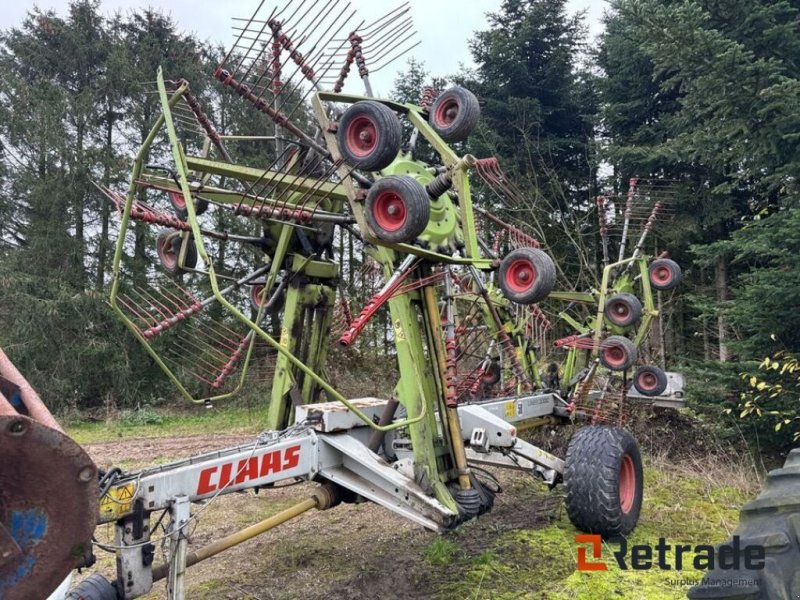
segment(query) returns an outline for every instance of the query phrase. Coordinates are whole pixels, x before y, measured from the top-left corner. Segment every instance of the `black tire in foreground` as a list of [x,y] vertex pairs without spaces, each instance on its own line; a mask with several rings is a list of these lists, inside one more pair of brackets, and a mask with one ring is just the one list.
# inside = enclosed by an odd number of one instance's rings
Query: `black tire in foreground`
[[432,127],[443,140],[450,143],[466,140],[477,124],[480,117],[480,105],[474,94],[463,87],[455,86],[445,91],[437,97],[430,109],[429,122]]
[[597,426],[585,426],[577,431],[572,438],[567,451],[564,478],[566,493],[565,507],[570,520],[576,528],[587,533],[599,534],[607,538],[629,534],[638,522],[643,496],[643,475],[642,462],[637,443],[628,431],[619,427]]
[[365,217],[370,227],[379,239],[391,243],[404,243],[414,241],[426,228],[430,217],[430,200],[424,187],[414,178],[406,175],[391,175],[380,179],[370,188],[365,203]]
[[763,569],[747,569],[741,560],[738,568],[723,569],[719,567],[706,575],[700,584],[692,588],[687,595],[692,600],[723,599],[771,600],[800,598],[800,571],[797,566],[800,555],[800,449],[795,449],[790,452],[782,469],[771,470],[761,495],[741,508],[739,524],[732,536],[739,536],[739,548],[760,544],[766,549]]
[[337,132],[337,140],[340,151],[345,161],[353,167],[367,171],[379,171],[393,162],[399,153],[402,140],[402,128],[398,117],[390,108],[376,101],[368,100],[355,103],[346,110],[339,121]]
[[668,379],[666,374],[663,370],[656,366],[649,365],[637,368],[633,377],[633,384],[636,390],[644,396],[654,397],[660,395],[666,390],[668,383]]
[[514,302],[522,304],[532,304],[545,299],[551,293],[556,281],[556,272],[554,263],[551,257],[540,249],[523,247],[513,250],[502,261],[498,270],[498,286],[506,298]]

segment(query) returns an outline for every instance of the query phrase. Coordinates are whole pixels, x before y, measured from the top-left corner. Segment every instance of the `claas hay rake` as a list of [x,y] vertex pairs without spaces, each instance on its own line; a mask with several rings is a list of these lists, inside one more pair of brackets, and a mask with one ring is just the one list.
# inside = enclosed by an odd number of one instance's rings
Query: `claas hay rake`
[[[637,356],[656,316],[653,291],[674,289],[681,271],[671,259],[646,255],[645,240],[659,218],[668,215],[669,185],[633,180],[626,196],[596,199],[603,258],[597,283],[577,291],[548,253],[545,242],[489,211],[520,202],[521,193],[493,157],[479,158],[456,151],[480,121],[480,102],[467,89],[425,90],[418,106],[374,97],[369,76],[417,44],[407,4],[366,25],[336,0],[306,0],[270,10],[261,5],[251,19],[237,21],[237,42],[213,74],[217,83],[273,123],[275,130],[223,133],[188,81],[156,78],[161,112],[136,157],[127,192],[99,187],[121,216],[109,304],[186,400],[211,406],[257,387],[269,406],[264,431],[251,443],[132,473],[114,469],[102,473],[93,498],[98,523],[115,523],[115,543],[93,545],[116,553],[118,576],[112,583],[95,574],[80,585],[73,598],[137,598],[165,578],[170,598],[185,597],[185,568],[314,507],[324,509],[345,502],[371,500],[432,530],[444,531],[491,509],[497,486],[475,464],[511,468],[529,472],[549,486],[565,483],[567,512],[578,529],[605,535],[627,534],[636,525],[642,501],[642,466],[635,440],[622,426],[629,380],[643,396],[659,396],[667,385],[665,373]],[[320,484],[308,500],[244,532],[189,552],[186,527],[203,513],[196,503],[297,478]],[[0,596],[11,599],[44,596],[74,567],[91,565],[90,539],[69,556],[44,532],[28,547],[10,532],[18,552],[2,558]],[[372,349],[381,344],[396,359],[398,378],[390,398],[348,398],[330,381],[328,364],[345,348]],[[574,436],[565,461],[517,437],[522,429],[586,420]],[[137,272],[127,259],[132,243],[146,225],[154,227],[159,268]],[[47,521],[63,519],[48,502],[25,492],[5,499],[6,517],[38,505]],[[3,400],[4,446],[36,415]],[[235,160],[234,146],[268,140],[270,150],[257,161]],[[151,523],[160,514],[168,515],[165,533],[158,538]],[[343,92],[348,80],[363,83],[364,95]],[[163,562],[156,560],[157,541],[168,542]],[[610,499],[607,505],[592,502],[599,492]],[[17,581],[9,575],[29,558]],[[44,559],[43,547],[63,554]]]

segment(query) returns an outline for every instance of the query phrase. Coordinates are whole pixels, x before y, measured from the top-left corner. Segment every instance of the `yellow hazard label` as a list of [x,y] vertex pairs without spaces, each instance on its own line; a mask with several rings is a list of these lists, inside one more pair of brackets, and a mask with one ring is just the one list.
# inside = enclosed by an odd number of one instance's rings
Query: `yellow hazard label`
[[394,328],[396,340],[402,342],[406,340],[405,334],[400,320],[396,320],[394,324]]
[[281,331],[280,342],[279,342],[282,347],[288,347],[289,341],[289,335],[288,328],[284,327],[283,327]]
[[106,494],[101,498],[99,509],[101,519],[118,518],[132,511],[132,504],[134,499],[135,487],[134,483],[127,484],[110,488]]
[[511,418],[516,416],[516,412],[515,403],[514,401],[510,401],[505,404],[505,416]]

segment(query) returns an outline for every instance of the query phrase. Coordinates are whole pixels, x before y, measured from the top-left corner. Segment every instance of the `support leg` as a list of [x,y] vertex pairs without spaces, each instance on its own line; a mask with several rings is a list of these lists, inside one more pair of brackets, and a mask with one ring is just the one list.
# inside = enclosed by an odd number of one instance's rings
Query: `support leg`
[[188,537],[186,525],[191,515],[189,497],[185,495],[177,495],[170,510],[170,545],[171,567],[169,571],[168,600],[185,600],[185,578]]

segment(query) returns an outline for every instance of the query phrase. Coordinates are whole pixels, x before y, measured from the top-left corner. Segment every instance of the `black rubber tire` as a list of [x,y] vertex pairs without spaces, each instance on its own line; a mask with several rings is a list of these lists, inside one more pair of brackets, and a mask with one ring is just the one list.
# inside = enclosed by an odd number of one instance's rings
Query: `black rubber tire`
[[556,270],[552,258],[546,253],[538,248],[517,248],[504,257],[498,270],[498,286],[505,297],[514,302],[521,304],[533,304],[545,299],[549,295],[556,283]]
[[[256,312],[260,309],[259,298],[260,294],[264,287],[264,284],[258,284],[250,286],[249,299],[250,304],[252,309]],[[268,302],[269,298],[266,298],[264,300]]]
[[633,384],[636,390],[642,395],[652,397],[661,395],[665,391],[668,384],[668,379],[666,374],[663,370],[656,366],[649,365],[637,368],[633,376]]
[[[188,212],[181,192],[169,192],[168,195],[170,203],[177,217],[182,220],[186,220],[188,217]],[[195,212],[198,217],[203,214],[209,209],[209,204],[207,200],[195,200]]]
[[[739,524],[732,535],[740,537],[740,548],[758,544],[766,547],[764,568],[760,570],[747,570],[742,563],[739,569],[714,569],[704,577],[701,584],[690,589],[687,595],[691,600],[726,599],[768,600],[788,598],[800,598],[800,572],[797,567],[800,550],[800,449],[794,449],[789,454],[782,469],[771,470],[761,494],[741,509]],[[738,585],[731,585],[731,582],[742,582]]]
[[640,320],[642,313],[642,305],[639,299],[631,293],[618,293],[607,298],[604,310],[605,317],[610,324],[620,327],[628,327],[635,324]]
[[584,426],[573,435],[566,454],[564,478],[566,493],[565,505],[568,516],[575,527],[587,533],[599,534],[606,538],[626,535],[634,529],[639,519],[643,496],[643,475],[642,462],[637,443],[628,431],[619,427],[595,426]]
[[118,596],[116,589],[109,581],[99,574],[92,574],[67,594],[65,600],[117,600]]
[[636,362],[638,355],[636,347],[632,341],[624,336],[612,335],[601,342],[599,352],[600,363],[609,370],[614,371],[624,371],[632,367]]
[[196,268],[198,256],[196,247],[191,237],[189,240],[184,262],[183,268],[178,265],[180,253],[182,237],[182,232],[170,229],[162,229],[157,236],[156,249],[158,257],[165,271],[171,275],[177,275],[184,269],[192,269]]
[[492,386],[500,382],[501,378],[501,368],[499,363],[492,361],[484,371],[481,376],[481,383],[486,386]]
[[367,171],[378,171],[390,165],[398,155],[402,141],[402,128],[398,117],[390,108],[376,101],[367,100],[355,103],[346,110],[339,121],[337,132],[337,142],[343,158],[350,166]]
[[405,243],[413,241],[426,229],[430,216],[430,200],[424,187],[414,178],[406,175],[391,175],[380,179],[370,188],[365,201],[365,218],[378,239],[391,243]]
[[655,260],[649,265],[648,271],[651,288],[661,291],[666,291],[671,290],[678,286],[682,279],[682,272],[680,266],[673,260],[664,258]]
[[431,107],[429,114],[429,124],[443,140],[450,143],[466,140],[477,124],[480,117],[480,104],[474,94],[465,88],[458,86],[453,86],[439,95]]

